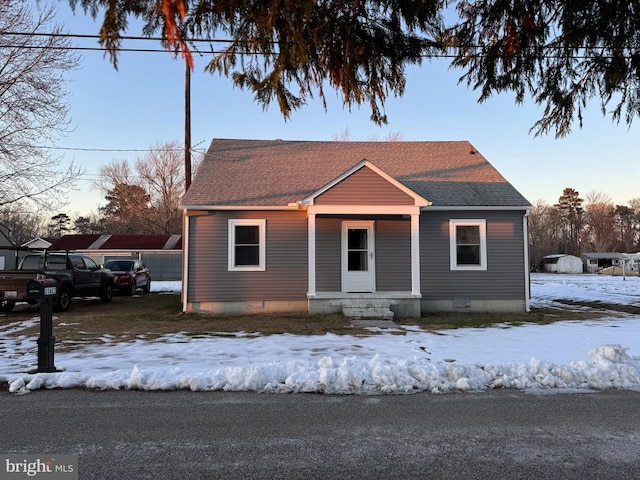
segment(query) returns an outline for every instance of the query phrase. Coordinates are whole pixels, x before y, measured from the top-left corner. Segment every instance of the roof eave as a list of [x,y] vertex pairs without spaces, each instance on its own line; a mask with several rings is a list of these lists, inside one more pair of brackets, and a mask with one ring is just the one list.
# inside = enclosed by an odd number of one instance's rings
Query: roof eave
[[450,205],[446,206],[438,205],[430,205],[432,206],[423,207],[422,210],[437,211],[471,210],[475,211],[486,210],[491,210],[516,211],[521,210],[526,211],[531,209],[533,207],[531,205],[521,206],[499,206],[493,205],[479,206],[457,205]]
[[281,205],[268,206],[260,205],[183,205],[181,208],[186,211],[202,211],[231,210],[258,210],[271,211],[275,210],[290,211],[304,210],[307,207],[299,203],[291,203],[285,206]]

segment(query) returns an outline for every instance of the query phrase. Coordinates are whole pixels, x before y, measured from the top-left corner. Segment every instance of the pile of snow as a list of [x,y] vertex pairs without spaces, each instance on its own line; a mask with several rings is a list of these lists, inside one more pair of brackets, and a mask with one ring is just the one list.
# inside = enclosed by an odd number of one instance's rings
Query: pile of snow
[[[25,374],[35,366],[37,348],[36,339],[18,335],[20,331],[33,324],[37,319],[0,326],[0,381],[8,382],[10,392],[23,393],[42,388],[71,388],[165,390],[184,389],[199,391],[311,392],[341,394],[373,394],[429,392],[480,391],[497,388],[514,388],[535,392],[590,391],[610,388],[640,390],[640,317],[629,316],[587,321],[561,321],[547,325],[528,324],[517,326],[500,324],[487,328],[467,328],[430,333],[415,327],[399,327],[400,332],[377,331],[375,335],[359,337],[345,335],[299,336],[285,334],[268,336],[242,334],[203,338],[183,334],[168,335],[153,341],[142,339],[122,343],[105,336],[103,345],[78,346],[73,352],[56,352],[55,361],[59,373]],[[639,305],[640,297],[640,279],[586,275],[535,274],[532,278],[532,305],[547,305],[559,298]],[[155,282],[154,291],[179,291],[180,285]]]

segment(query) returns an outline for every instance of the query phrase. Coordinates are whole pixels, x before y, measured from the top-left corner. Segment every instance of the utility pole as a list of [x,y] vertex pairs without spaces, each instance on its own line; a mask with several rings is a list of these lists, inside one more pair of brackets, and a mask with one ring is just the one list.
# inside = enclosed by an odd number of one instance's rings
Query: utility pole
[[190,100],[190,67],[187,61],[185,63],[186,68],[185,73],[185,121],[184,144],[185,182],[185,192],[189,189],[191,182],[191,178],[192,174],[191,169],[191,123]]

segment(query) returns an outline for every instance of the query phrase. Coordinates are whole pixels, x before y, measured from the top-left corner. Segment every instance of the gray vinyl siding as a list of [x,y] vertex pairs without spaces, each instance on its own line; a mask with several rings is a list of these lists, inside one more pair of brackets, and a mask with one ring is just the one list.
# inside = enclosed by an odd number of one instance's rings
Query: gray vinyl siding
[[411,291],[411,258],[410,254],[411,242],[410,219],[384,220],[376,221],[376,291]]
[[[251,211],[215,211],[204,214],[191,216],[189,220],[189,264],[187,302],[223,302],[271,300],[275,301],[306,300],[308,271],[307,266],[307,221],[305,212]],[[228,219],[266,219],[266,271],[228,271]]]
[[415,200],[407,194],[367,167],[364,167],[353,174],[314,199],[315,204],[323,205],[413,205]]
[[[421,217],[421,238],[420,245],[421,267],[421,287],[423,300],[467,299],[472,300],[517,300],[523,298],[525,290],[525,270],[523,227],[523,211],[463,211],[453,212],[423,211]],[[449,219],[485,219],[487,223],[487,271],[450,271]]]
[[337,292],[341,291],[341,225],[343,220],[338,218],[326,218],[316,217],[316,290],[319,292]]
[[411,287],[410,232],[410,219],[400,219],[376,218],[364,216],[352,217],[328,218],[318,216],[316,220],[316,287],[318,292],[341,292],[341,227],[343,221],[364,220],[375,219],[376,291],[409,291]]

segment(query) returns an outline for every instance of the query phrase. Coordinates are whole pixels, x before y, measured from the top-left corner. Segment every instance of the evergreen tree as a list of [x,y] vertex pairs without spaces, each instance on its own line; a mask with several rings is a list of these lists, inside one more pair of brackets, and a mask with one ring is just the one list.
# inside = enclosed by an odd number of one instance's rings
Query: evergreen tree
[[60,213],[50,218],[52,219],[48,226],[48,233],[50,237],[54,239],[58,239],[69,232],[71,229],[70,227],[71,221],[70,217],[64,213]]
[[582,207],[583,199],[579,197],[579,192],[572,188],[565,188],[555,207],[559,209],[565,223],[565,227],[563,241],[561,246],[566,254],[580,256],[580,236],[583,225],[583,217],[584,211]]

